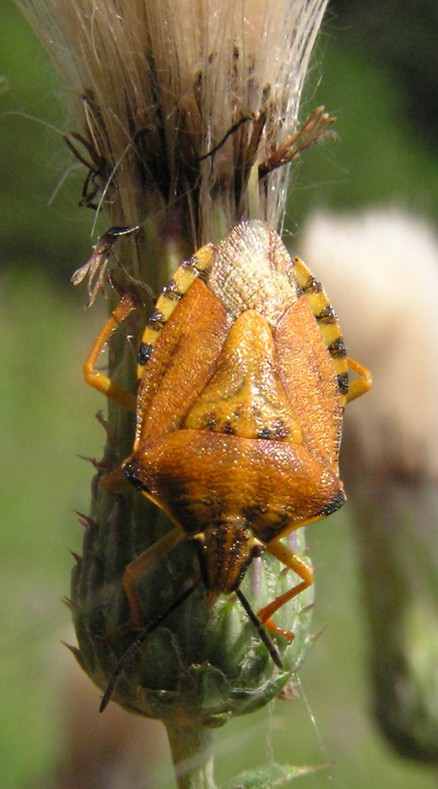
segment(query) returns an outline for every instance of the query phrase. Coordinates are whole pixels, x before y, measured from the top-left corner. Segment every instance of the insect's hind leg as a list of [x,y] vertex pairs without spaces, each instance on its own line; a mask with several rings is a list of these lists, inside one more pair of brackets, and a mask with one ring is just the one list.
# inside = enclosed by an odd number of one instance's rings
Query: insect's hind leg
[[96,369],[96,363],[101,353],[115,330],[127,317],[136,307],[133,299],[129,294],[125,294],[122,298],[119,304],[111,314],[97,338],[84,364],[83,370],[85,379],[88,384],[109,398],[135,413],[136,409],[136,397],[120,387],[105,374]]

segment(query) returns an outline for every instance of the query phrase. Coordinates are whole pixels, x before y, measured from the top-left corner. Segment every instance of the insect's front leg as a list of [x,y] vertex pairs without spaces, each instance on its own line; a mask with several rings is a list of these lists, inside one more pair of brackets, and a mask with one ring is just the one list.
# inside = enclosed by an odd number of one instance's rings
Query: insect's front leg
[[268,543],[267,548],[268,552],[299,576],[303,580],[277,598],[258,612],[258,616],[262,623],[272,631],[293,638],[293,634],[276,625],[271,618],[281,607],[307,588],[313,583],[313,569],[311,565],[303,559],[295,554],[278,538]]
[[127,317],[136,307],[133,299],[129,294],[125,294],[122,298],[119,304],[111,314],[97,338],[87,358],[83,369],[86,382],[91,386],[96,389],[109,398],[135,413],[136,411],[136,397],[120,387],[105,374],[96,369],[96,364],[99,357],[117,326],[124,321]]
[[139,597],[134,587],[135,584],[147,571],[151,567],[177,545],[187,536],[185,531],[180,526],[176,526],[169,532],[168,532],[155,543],[137,557],[126,568],[122,580],[122,584],[128,600],[130,610],[129,623],[131,627],[138,628],[144,626],[144,620]]

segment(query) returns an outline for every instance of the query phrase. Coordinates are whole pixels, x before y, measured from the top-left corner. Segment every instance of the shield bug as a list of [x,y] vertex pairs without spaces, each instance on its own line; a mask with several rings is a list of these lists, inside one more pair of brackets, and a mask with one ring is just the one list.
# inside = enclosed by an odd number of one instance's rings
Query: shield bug
[[[218,245],[208,244],[181,265],[164,289],[145,328],[138,356],[138,390],[136,398],[125,392],[94,366],[113,330],[135,306],[129,296],[124,297],[102,330],[84,366],[86,381],[107,396],[137,412],[137,428],[132,452],[121,467],[128,480],[167,514],[175,527],[126,567],[122,582],[129,602],[132,627],[142,626],[141,606],[134,583],[155,562],[188,536],[198,551],[201,577],[211,604],[219,595],[237,593],[277,663],[281,659],[261,625],[280,632],[271,618],[279,608],[313,582],[313,568],[280,540],[289,532],[328,515],[343,505],[345,498],[338,463],[344,405],[370,388],[370,373],[347,356],[338,319],[322,287],[299,258],[291,258],[277,233],[256,219],[234,227]],[[299,576],[300,581],[254,616],[238,587],[253,558],[266,550]],[[104,708],[128,656],[119,663],[102,704]],[[351,369],[357,374],[353,381],[348,380]]]

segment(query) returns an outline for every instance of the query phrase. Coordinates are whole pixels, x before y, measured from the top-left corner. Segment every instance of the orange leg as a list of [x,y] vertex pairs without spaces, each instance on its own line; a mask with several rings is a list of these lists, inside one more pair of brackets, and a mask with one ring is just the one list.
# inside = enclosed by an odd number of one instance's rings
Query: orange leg
[[84,365],[84,376],[87,383],[109,398],[130,410],[136,413],[136,397],[120,387],[106,375],[96,369],[96,363],[101,353],[108,342],[112,334],[117,327],[135,308],[135,304],[129,294],[125,294],[116,308],[108,319],[96,340]]
[[312,566],[300,557],[295,554],[277,538],[268,544],[267,549],[272,555],[302,578],[302,581],[277,598],[258,612],[258,616],[262,623],[274,632],[281,633],[292,639],[293,634],[286,631],[276,625],[271,618],[277,610],[313,583],[313,570]]
[[369,391],[372,385],[372,377],[370,371],[355,360],[348,356],[347,360],[349,369],[356,373],[359,377],[350,383],[349,381],[348,393],[346,399],[347,403],[359,397]]
[[130,610],[130,614],[129,623],[131,627],[136,628],[144,625],[144,620],[139,598],[134,588],[135,582],[145,574],[147,570],[151,567],[177,545],[187,536],[185,531],[180,526],[176,526],[169,532],[168,532],[149,548],[141,554],[126,567],[122,580],[122,584],[128,599]]

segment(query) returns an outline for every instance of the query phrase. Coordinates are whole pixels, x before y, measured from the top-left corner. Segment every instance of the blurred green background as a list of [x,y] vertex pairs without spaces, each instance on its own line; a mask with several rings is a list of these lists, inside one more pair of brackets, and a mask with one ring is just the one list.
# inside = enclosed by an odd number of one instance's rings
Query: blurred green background
[[[75,292],[68,280],[73,270],[89,257],[94,214],[77,206],[84,175],[62,142],[60,132],[72,128],[64,88],[47,57],[11,1],[3,0],[0,10],[0,309],[1,343],[0,401],[2,417],[2,495],[0,549],[2,592],[0,600],[1,643],[0,650],[0,785],[6,789],[58,786],[53,774],[66,748],[68,711],[63,700],[72,662],[59,640],[69,637],[69,615],[60,600],[68,591],[71,560],[66,547],[80,551],[82,535],[74,511],[87,512],[92,467],[77,455],[99,456],[105,437],[93,414],[105,403],[82,383],[81,364],[103,318],[104,304],[84,312],[85,291]],[[437,70],[433,52],[438,26],[436,3],[423,1],[410,7],[387,0],[381,3],[333,2],[314,59],[313,86],[308,88],[304,112],[323,102],[338,117],[337,128],[343,144],[312,149],[295,170],[295,186],[288,209],[287,227],[297,234],[308,212],[317,205],[341,209],[394,203],[434,219],[438,193],[438,156],[434,145],[437,129]],[[313,527],[308,537],[317,571],[316,629],[328,625],[300,673],[299,699],[289,703],[277,701],[273,708],[231,723],[218,733],[218,780],[267,759],[272,750],[278,762],[331,765],[324,771],[299,780],[308,787],[432,789],[438,782],[437,773],[396,756],[383,740],[369,714],[365,624],[362,615],[354,547],[347,512]],[[173,781],[165,769],[155,789],[170,789]]]

